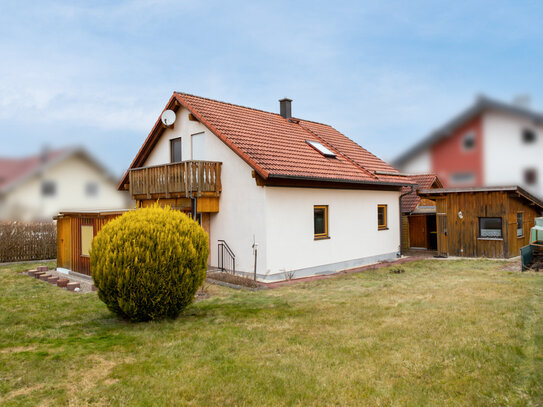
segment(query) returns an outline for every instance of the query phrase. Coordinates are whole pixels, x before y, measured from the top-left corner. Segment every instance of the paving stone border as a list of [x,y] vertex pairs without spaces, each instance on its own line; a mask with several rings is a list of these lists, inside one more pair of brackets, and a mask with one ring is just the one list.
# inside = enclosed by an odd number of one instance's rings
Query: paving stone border
[[29,276],[51,284],[63,289],[73,292],[80,293],[87,293],[96,291],[96,287],[94,286],[91,277],[76,276],[60,272],[55,269],[50,269],[46,266],[39,266],[35,269],[27,270],[26,273]]

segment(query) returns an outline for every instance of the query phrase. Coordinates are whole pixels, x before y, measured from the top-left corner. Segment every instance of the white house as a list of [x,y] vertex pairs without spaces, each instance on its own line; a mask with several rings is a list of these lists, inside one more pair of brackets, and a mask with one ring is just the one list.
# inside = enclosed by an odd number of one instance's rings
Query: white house
[[75,209],[91,209],[101,208],[105,209],[126,208],[130,201],[128,194],[117,190],[117,183],[107,170],[83,149],[74,147],[48,151],[34,156],[19,158],[0,158],[0,220],[45,221],[51,221],[53,216],[62,210]]
[[543,113],[534,111],[525,104],[508,104],[480,96],[474,104],[453,118],[403,154],[394,161],[395,166],[406,172],[422,174],[428,172],[437,174],[445,187],[491,187],[507,185],[519,185],[538,196],[543,198]]
[[400,188],[412,182],[393,168],[330,126],[291,117],[291,99],[280,100],[280,114],[273,113],[175,92],[164,109],[174,111],[176,118],[173,125],[165,125],[159,119],[145,141],[119,186],[120,190],[128,190],[141,207],[157,200],[197,216],[210,236],[210,267],[233,268],[229,252],[234,256],[236,273],[255,275],[262,281],[282,280],[288,274],[297,278],[310,275],[334,273],[340,270],[396,258],[400,244]]

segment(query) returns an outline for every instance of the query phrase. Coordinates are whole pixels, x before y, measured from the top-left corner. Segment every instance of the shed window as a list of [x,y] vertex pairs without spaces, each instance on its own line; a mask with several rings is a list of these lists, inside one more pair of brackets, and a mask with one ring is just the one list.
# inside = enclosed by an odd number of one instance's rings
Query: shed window
[[462,139],[462,145],[464,150],[469,151],[473,150],[475,147],[475,134],[473,131],[469,131],[471,132],[466,133]]
[[536,140],[536,134],[533,130],[529,129],[524,129],[522,132],[522,141],[527,144],[530,144],[535,142]]
[[377,217],[378,219],[378,230],[384,230],[388,228],[387,221],[387,205],[378,205]]
[[93,238],[93,226],[91,225],[81,225],[81,255],[84,256],[89,256],[89,254]]
[[328,205],[318,205],[314,207],[314,238],[317,239],[328,238]]
[[517,237],[523,237],[524,233],[523,220],[523,213],[519,212],[521,213],[517,213]]
[[502,218],[496,217],[480,217],[479,220],[479,237],[484,238],[503,238],[502,231]]
[[179,137],[180,138],[171,139],[170,142],[170,147],[171,163],[181,162],[182,160],[182,155],[181,138]]

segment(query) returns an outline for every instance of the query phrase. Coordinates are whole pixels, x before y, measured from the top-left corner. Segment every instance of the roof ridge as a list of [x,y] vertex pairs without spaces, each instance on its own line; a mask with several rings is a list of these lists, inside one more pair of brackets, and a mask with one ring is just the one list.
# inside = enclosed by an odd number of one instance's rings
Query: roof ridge
[[232,106],[238,107],[251,110],[269,114],[282,117],[279,113],[276,113],[268,111],[247,106],[224,101],[207,97],[197,95],[193,94],[176,91],[173,92],[175,93],[182,96],[189,96],[207,100]]

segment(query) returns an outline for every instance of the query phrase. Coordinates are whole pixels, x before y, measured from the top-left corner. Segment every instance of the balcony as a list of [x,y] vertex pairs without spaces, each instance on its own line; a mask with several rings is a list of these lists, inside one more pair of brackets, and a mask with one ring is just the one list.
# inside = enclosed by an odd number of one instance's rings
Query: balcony
[[137,168],[129,170],[129,191],[133,199],[138,200],[180,198],[216,197],[218,198],[222,189],[221,184],[221,162],[199,161],[184,161],[176,163]]

